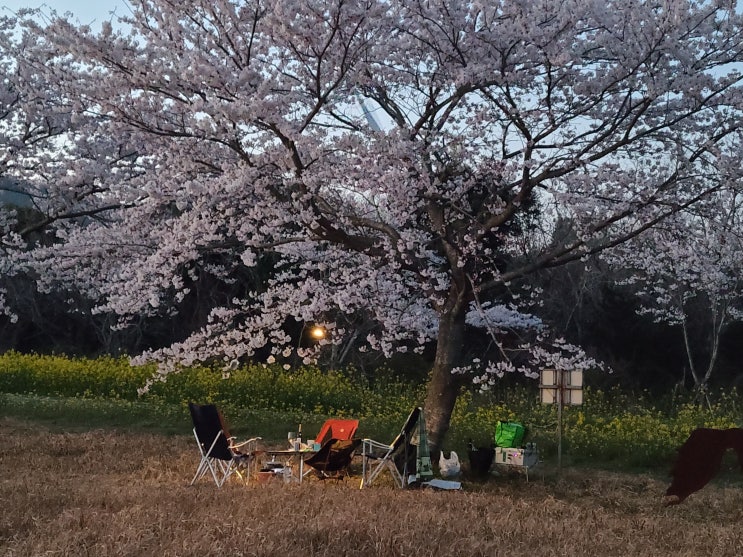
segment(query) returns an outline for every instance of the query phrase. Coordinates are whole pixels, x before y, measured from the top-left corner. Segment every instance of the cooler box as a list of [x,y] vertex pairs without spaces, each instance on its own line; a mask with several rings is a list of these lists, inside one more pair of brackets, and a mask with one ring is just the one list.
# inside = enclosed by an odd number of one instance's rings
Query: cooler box
[[538,463],[538,454],[536,448],[527,448],[529,449],[518,448],[496,447],[495,452],[494,464],[508,465],[530,467]]

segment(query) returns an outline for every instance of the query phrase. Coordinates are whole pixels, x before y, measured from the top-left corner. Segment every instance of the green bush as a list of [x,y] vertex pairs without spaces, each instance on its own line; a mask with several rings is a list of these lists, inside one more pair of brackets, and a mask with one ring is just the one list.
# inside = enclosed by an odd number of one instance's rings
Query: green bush
[[317,427],[327,416],[369,418],[364,422],[377,424],[373,431],[395,434],[409,411],[422,402],[423,391],[421,386],[413,386],[391,379],[379,380],[372,389],[362,380],[337,371],[326,371],[310,366],[287,370],[278,365],[255,364],[242,367],[226,375],[220,371],[204,367],[189,367],[169,374],[166,381],[154,381],[144,395],[137,394],[156,373],[155,366],[132,367],[126,358],[103,357],[98,359],[70,358],[63,355],[26,355],[11,351],[0,355],[0,392],[55,397],[97,398],[169,404],[185,408],[188,402],[215,403],[230,410],[230,415],[241,413],[239,409],[280,412],[294,421]]
[[69,358],[62,355],[25,355],[12,351],[0,355],[0,392],[88,398],[99,397],[132,400],[138,399],[137,391],[154,371],[153,367],[132,367],[126,358],[101,357],[97,359]]

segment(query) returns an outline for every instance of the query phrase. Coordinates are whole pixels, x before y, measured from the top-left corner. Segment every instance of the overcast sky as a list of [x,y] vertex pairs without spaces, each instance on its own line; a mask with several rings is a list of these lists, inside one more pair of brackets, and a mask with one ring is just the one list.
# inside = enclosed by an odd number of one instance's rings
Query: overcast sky
[[110,13],[115,10],[118,15],[127,15],[129,11],[124,0],[4,0],[0,0],[0,15],[7,15],[7,10],[14,11],[23,7],[52,9],[59,14],[70,12],[74,14],[74,18],[84,24],[99,23],[110,18]]

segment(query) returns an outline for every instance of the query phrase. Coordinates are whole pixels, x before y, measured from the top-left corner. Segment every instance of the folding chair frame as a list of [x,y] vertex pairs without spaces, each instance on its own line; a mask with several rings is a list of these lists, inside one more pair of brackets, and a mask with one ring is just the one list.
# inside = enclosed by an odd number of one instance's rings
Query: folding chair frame
[[[421,408],[417,407],[409,415],[400,433],[391,444],[385,444],[368,438],[362,440],[362,476],[360,488],[368,487],[385,470],[389,471],[398,487],[403,488],[407,485],[407,477],[410,472],[407,468],[408,459],[406,454],[402,474],[397,467],[394,458],[400,450],[407,450],[407,446],[414,433],[414,428],[421,414]],[[370,460],[377,460],[376,465],[370,465]]]
[[[400,488],[404,487],[404,479],[391,456],[394,449],[394,445],[388,445],[369,439],[362,439],[362,476],[360,488],[368,487],[385,469],[390,472],[395,482]],[[369,460],[375,460],[374,454],[384,451],[384,454],[379,461],[376,466],[369,466]]]
[[[210,473],[217,487],[221,488],[228,478],[235,474],[245,483],[250,479],[250,466],[254,458],[253,453],[260,437],[252,438],[237,444],[233,444],[234,438],[226,436],[224,426],[217,432],[208,449],[205,448],[208,440],[202,441],[199,437],[195,422],[193,432],[201,456],[199,464],[190,485],[194,484],[199,479]],[[201,407],[194,405],[191,409],[194,422],[201,417]],[[236,450],[246,445],[249,450],[245,453]],[[245,476],[240,472],[245,469]]]

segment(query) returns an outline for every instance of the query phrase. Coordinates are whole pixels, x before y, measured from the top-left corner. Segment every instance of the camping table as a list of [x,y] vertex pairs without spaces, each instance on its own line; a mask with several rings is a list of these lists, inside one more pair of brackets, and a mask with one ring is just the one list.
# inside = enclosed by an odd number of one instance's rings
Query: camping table
[[276,457],[286,458],[286,463],[290,463],[297,456],[299,460],[299,469],[298,482],[301,483],[305,471],[303,471],[305,458],[309,456],[314,455],[316,451],[308,448],[296,450],[292,449],[287,449],[267,450],[266,453],[273,459]]

